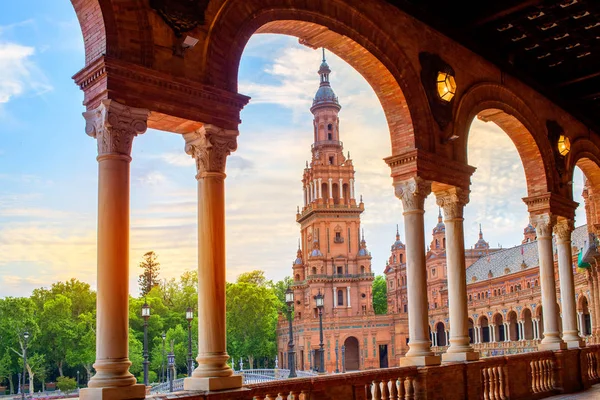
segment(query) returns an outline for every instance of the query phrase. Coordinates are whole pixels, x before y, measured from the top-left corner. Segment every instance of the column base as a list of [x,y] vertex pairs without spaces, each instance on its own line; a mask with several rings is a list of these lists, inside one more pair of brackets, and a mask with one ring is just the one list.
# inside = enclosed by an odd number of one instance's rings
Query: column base
[[402,357],[400,360],[400,367],[409,366],[433,366],[441,364],[441,360],[440,356],[430,355],[432,356],[416,356]]
[[582,348],[586,347],[585,341],[581,338],[577,339],[579,340],[566,340],[567,348],[571,349],[576,348]]
[[563,341],[559,341],[561,342],[540,343],[538,345],[538,350],[540,351],[544,351],[553,350],[551,351],[558,350],[563,350],[567,349],[567,344]]
[[461,352],[451,353],[447,352],[442,355],[442,362],[456,362],[475,361],[479,360],[479,352],[473,351],[467,352]]
[[184,379],[184,390],[189,391],[217,391],[229,389],[241,388],[243,384],[243,377],[240,375],[233,375],[228,377],[192,377]]
[[136,384],[131,386],[117,387],[87,388],[80,390],[79,397],[82,400],[127,400],[144,399],[146,395],[146,387],[142,384]]

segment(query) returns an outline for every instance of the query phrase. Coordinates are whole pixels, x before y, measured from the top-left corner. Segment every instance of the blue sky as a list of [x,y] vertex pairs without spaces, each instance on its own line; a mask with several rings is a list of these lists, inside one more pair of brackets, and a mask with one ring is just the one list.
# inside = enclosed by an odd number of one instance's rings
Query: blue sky
[[[29,295],[32,289],[74,277],[95,285],[97,184],[96,142],[84,133],[82,94],[71,78],[84,64],[83,40],[70,1],[24,0],[0,4],[0,297]],[[228,159],[227,198],[227,228],[228,280],[233,280],[241,272],[262,268],[270,279],[280,279],[290,274],[300,229],[295,222],[295,208],[302,203],[301,178],[305,160],[309,159],[312,136],[311,101],[318,86],[319,52],[299,45],[296,38],[271,35],[254,35],[247,46],[240,69],[240,92],[253,98],[243,112],[237,151]],[[183,152],[183,139],[175,134],[150,130],[134,140],[132,163],[130,286],[133,294],[137,293],[138,262],[147,250],[158,252],[164,278],[173,278],[196,266],[196,186],[193,160]],[[380,104],[365,80],[342,60],[328,53],[332,85],[343,107],[340,116],[341,141],[351,153],[356,169],[356,193],[364,196],[363,226],[376,273],[382,273],[398,222],[403,232],[400,201],[394,197],[389,171],[382,159],[390,154],[389,134]],[[494,125],[475,120],[470,137],[468,162],[479,168],[472,179],[471,201],[465,212],[465,245],[475,244],[480,222],[489,244],[507,247],[520,243],[528,215],[522,199],[526,194],[523,170],[515,148],[505,134]],[[426,201],[426,242],[438,216],[434,197]],[[574,185],[575,201],[581,201],[581,172],[577,172]],[[577,217],[577,226],[586,221],[582,210]]]

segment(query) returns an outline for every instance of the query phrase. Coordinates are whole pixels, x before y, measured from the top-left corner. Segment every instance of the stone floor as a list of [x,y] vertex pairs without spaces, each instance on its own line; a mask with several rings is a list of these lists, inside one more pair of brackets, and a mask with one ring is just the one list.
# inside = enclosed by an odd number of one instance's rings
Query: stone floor
[[563,395],[559,395],[548,398],[545,400],[600,400],[600,384],[592,386],[589,390],[583,392]]

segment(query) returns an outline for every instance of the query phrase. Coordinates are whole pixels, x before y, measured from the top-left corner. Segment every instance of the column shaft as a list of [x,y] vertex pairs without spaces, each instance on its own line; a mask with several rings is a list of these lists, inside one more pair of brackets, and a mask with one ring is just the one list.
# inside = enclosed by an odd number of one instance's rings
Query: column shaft
[[463,210],[468,201],[468,191],[457,188],[435,193],[437,204],[444,209],[446,236],[446,253],[448,280],[448,297],[450,332],[450,345],[447,351],[441,358],[445,361],[466,361],[477,360],[480,356],[471,348],[468,332],[468,318],[467,297],[465,255],[464,245]]
[[431,350],[428,329],[428,318],[426,268],[424,233],[424,200],[431,191],[431,182],[417,178],[395,184],[396,194],[403,202],[405,229],[407,266],[406,270],[407,278],[408,315],[409,325],[409,349],[405,356],[400,360],[402,366],[415,365],[435,365],[440,363],[440,357],[434,356]]
[[197,131],[185,134],[186,152],[196,159],[198,198],[198,345],[197,368],[193,371],[192,376],[184,380],[184,390],[218,390],[242,386],[242,376],[233,376],[233,370],[225,363],[229,358],[227,352],[225,298],[226,273],[225,218],[225,163],[228,154],[236,148],[237,131],[228,131],[209,125],[205,125]]
[[563,339],[567,344],[569,348],[583,347],[584,343],[579,336],[577,325],[574,282],[572,263],[571,234],[574,228],[573,220],[563,219],[556,224],[554,229],[558,253],[558,262],[560,289],[561,294],[562,322]]
[[136,385],[136,378],[128,371],[131,363],[128,357],[129,307],[129,278],[130,162],[130,157],[133,138],[146,130],[149,111],[125,106],[111,100],[103,100],[97,109],[84,113],[87,134],[97,139],[98,145],[98,217],[97,262],[96,360],[94,366],[96,373],[89,381],[88,388],[81,391],[80,398],[85,399],[94,399],[117,398],[126,399],[143,398],[145,393],[144,385]]
[[531,223],[536,229],[539,259],[539,265],[543,312],[544,334],[544,338],[538,347],[541,350],[554,350],[567,348],[565,344],[560,337],[558,326],[558,314],[555,279],[552,246],[552,230],[556,218],[548,214],[531,216]]

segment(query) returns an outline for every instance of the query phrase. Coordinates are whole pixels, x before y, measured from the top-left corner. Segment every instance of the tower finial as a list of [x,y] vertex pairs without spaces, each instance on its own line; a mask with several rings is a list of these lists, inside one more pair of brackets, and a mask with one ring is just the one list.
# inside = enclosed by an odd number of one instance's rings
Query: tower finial
[[442,218],[441,207],[438,207],[438,223],[441,223],[442,222]]
[[323,46],[322,51],[322,58],[323,56],[322,61],[325,62],[326,62],[325,55],[325,50]]
[[301,248],[301,240],[302,239],[298,238],[298,250],[302,249]]
[[399,225],[397,223],[396,225],[396,229],[397,227],[396,234],[396,240],[399,241],[400,239],[399,229]]
[[479,224],[479,239],[482,239],[483,237],[481,224]]

